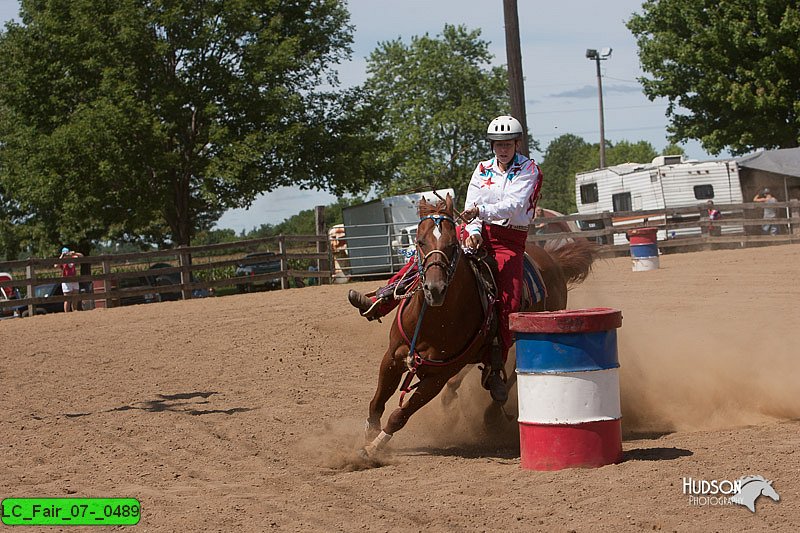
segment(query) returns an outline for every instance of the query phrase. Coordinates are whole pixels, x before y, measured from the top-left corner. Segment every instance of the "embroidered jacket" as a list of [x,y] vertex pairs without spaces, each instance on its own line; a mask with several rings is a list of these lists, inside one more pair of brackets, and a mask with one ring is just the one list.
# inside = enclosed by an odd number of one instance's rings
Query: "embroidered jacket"
[[468,189],[465,205],[465,210],[475,206],[479,206],[479,215],[466,227],[470,234],[480,233],[482,222],[492,223],[507,226],[527,227],[533,219],[542,181],[542,174],[537,164],[521,154],[516,153],[506,172],[501,170],[495,158],[480,162],[473,173]]

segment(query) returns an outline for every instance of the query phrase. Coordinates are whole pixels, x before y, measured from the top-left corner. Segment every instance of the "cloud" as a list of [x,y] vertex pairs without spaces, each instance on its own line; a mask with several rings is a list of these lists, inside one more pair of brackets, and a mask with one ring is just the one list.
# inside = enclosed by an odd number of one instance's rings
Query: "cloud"
[[[587,85],[580,88],[549,95],[550,97],[565,98],[593,98],[597,96],[597,86]],[[603,86],[603,92],[604,94],[616,92],[619,93],[642,93],[642,88],[638,86],[616,85],[612,85],[610,86]]]

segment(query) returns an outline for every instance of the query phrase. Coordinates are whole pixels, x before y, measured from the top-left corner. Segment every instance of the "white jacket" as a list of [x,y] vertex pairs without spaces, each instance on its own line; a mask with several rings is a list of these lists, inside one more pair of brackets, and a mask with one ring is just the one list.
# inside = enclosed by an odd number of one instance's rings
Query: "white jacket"
[[506,226],[527,227],[533,219],[541,185],[542,173],[535,162],[521,154],[517,153],[505,172],[497,165],[496,158],[480,162],[473,173],[467,192],[465,209],[479,206],[479,215],[466,227],[470,234],[481,233],[482,222]]

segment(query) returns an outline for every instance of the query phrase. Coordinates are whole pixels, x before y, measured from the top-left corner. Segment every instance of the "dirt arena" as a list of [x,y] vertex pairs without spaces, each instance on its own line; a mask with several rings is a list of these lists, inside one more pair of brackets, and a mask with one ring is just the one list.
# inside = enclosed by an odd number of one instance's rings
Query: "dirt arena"
[[[370,289],[374,284],[338,285],[1,321],[0,384],[0,497],[135,497],[142,502],[143,518],[131,531],[549,531],[797,531],[800,526],[800,312],[800,244],[758,249],[713,251],[661,256],[661,270],[632,273],[629,258],[600,261],[588,281],[571,291],[570,308],[605,306],[623,310],[619,341],[625,454],[623,463],[597,469],[538,472],[520,470],[516,421],[500,421],[488,434],[482,422],[489,395],[477,386],[477,372],[471,372],[455,406],[445,412],[438,400],[419,413],[391,441],[391,453],[380,466],[368,468],[355,456],[390,324],[366,323],[345,301],[348,288]],[[781,501],[759,497],[755,515],[743,506],[692,506],[682,491],[682,478],[732,480],[756,473],[772,481]]]

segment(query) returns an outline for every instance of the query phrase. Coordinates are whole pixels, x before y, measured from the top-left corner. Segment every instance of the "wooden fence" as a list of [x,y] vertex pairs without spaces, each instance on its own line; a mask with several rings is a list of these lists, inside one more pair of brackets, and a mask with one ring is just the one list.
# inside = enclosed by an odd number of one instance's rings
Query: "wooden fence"
[[[77,260],[45,258],[6,262],[0,262],[0,272],[11,272],[15,281],[3,282],[3,286],[26,289],[28,295],[35,295],[34,287],[45,283],[66,282],[90,283],[98,289],[91,292],[81,292],[78,299],[90,302],[102,300],[107,307],[118,305],[120,298],[140,296],[151,293],[163,294],[180,292],[182,299],[190,299],[194,290],[213,290],[220,287],[279,280],[282,288],[288,288],[293,280],[311,278],[323,283],[329,282],[333,276],[331,247],[324,227],[318,222],[317,235],[295,236],[282,236],[212,245],[186,247],[148,252],[83,257]],[[527,241],[543,243],[547,241],[579,237],[598,241],[602,256],[629,254],[629,244],[614,244],[614,236],[636,228],[655,227],[669,235],[673,232],[693,233],[658,241],[659,249],[667,251],[686,251],[718,246],[746,246],[795,242],[800,242],[800,202],[794,200],[769,205],[785,216],[767,220],[761,215],[764,203],[723,204],[714,206],[722,212],[722,218],[712,222],[708,218],[705,206],[553,217],[545,219],[549,223],[564,221],[579,224],[586,221],[601,221],[600,228],[573,232],[550,232],[535,235],[532,227]],[[259,262],[258,258],[244,259],[244,253],[272,249],[281,266],[280,271],[244,277],[229,275],[236,265]],[[181,283],[133,289],[118,288],[122,279],[157,275],[179,274]],[[0,301],[0,310],[27,305],[28,312],[33,314],[35,305],[64,301],[75,297],[56,296],[47,298],[37,297]],[[53,265],[72,262],[81,264],[81,275],[67,278],[59,276],[60,270]],[[779,235],[763,235],[760,227],[766,223],[779,226]],[[316,263],[316,270],[293,268],[298,262]],[[170,265],[155,272],[147,268],[158,261]],[[708,231],[710,225],[723,229],[721,235],[713,235]],[[323,220],[321,208],[317,208],[317,220]]]
[[[67,282],[90,283],[97,291],[81,292],[77,298],[73,296],[34,297],[0,301],[0,310],[12,307],[27,306],[28,313],[33,314],[35,305],[77,299],[84,302],[102,301],[106,307],[117,306],[121,298],[141,296],[153,293],[163,294],[180,292],[182,299],[190,299],[194,290],[212,291],[218,287],[242,285],[279,280],[282,288],[289,288],[291,280],[310,278],[325,282],[331,277],[327,235],[282,236],[202,246],[183,247],[167,250],[74,258],[34,258],[18,261],[0,262],[0,272],[12,273],[15,280],[3,283],[3,287],[16,287],[28,295],[35,295],[35,287],[43,284]],[[243,258],[246,253],[270,249],[275,252],[274,260],[280,261],[280,271],[242,277],[229,275],[237,265],[264,262],[258,258]],[[127,289],[119,288],[120,280],[157,276],[163,278],[170,275],[180,275],[180,283]],[[80,264],[81,275],[66,277],[60,276],[60,269],[56,266],[65,263]],[[294,262],[314,262],[316,270],[291,268]],[[157,263],[164,263],[171,266],[151,270],[147,267]]]
[[[595,222],[600,228],[574,232],[549,232],[542,235],[530,234],[527,240],[536,242],[569,238],[577,236],[597,241],[600,245],[601,254],[607,256],[629,254],[629,244],[614,244],[614,236],[639,228],[654,227],[665,232],[669,238],[658,241],[659,248],[666,251],[689,251],[712,247],[734,246],[741,247],[757,245],[800,242],[800,200],[770,204],[769,208],[777,210],[779,217],[771,219],[764,219],[762,213],[765,203],[719,204],[713,206],[723,214],[721,219],[710,221],[704,204],[688,207],[622,212],[606,212],[599,214],[572,215],[546,218],[548,222],[568,221],[580,224],[589,221]],[[779,235],[764,234],[761,227],[766,224],[778,226]],[[710,225],[722,231],[718,236],[709,231]]]

